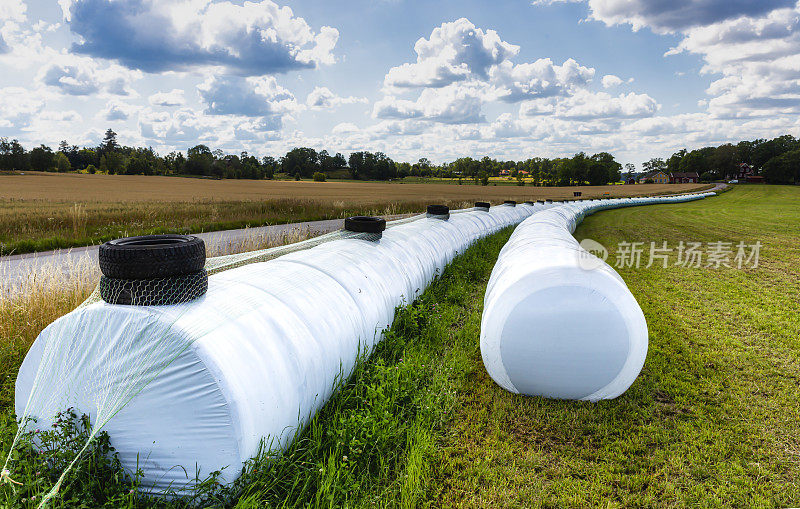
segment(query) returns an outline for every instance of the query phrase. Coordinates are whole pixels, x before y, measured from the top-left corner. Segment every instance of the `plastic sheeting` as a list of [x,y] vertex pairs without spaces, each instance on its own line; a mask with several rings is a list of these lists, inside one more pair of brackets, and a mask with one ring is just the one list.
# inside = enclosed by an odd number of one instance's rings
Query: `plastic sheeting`
[[485,367],[496,383],[511,392],[552,398],[596,401],[615,398],[627,390],[641,371],[647,353],[648,333],[646,321],[639,305],[621,278],[608,264],[584,250],[571,235],[585,216],[601,210],[638,205],[676,203],[704,198],[715,193],[652,198],[632,198],[568,202],[533,215],[520,224],[502,250],[487,287],[481,330],[481,352]]
[[369,353],[393,319],[395,308],[413,300],[454,258],[476,240],[518,222],[549,205],[504,205],[485,210],[454,211],[449,219],[421,218],[388,227],[380,240],[339,239],[269,260],[226,270],[210,276],[208,294],[190,303],[167,306],[139,307],[94,302],[55,321],[40,334],[24,360],[17,379],[15,404],[18,415],[29,414],[39,419],[37,426],[46,428],[57,411],[71,406],[95,419],[100,415],[109,417],[105,426],[126,470],[143,470],[142,486],[153,492],[189,490],[197,472],[200,479],[220,469],[223,481],[232,481],[239,473],[245,461],[257,454],[262,438],[273,451],[283,449],[332,394],[339,380],[350,374],[360,354]]

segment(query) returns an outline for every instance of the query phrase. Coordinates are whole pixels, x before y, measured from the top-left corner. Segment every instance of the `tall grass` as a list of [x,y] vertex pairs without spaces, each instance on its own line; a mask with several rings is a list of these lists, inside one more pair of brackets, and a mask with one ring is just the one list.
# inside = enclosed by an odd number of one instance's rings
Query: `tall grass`
[[203,201],[181,202],[95,203],[89,202],[68,204],[46,201],[0,200],[0,255],[16,254],[96,244],[112,239],[126,236],[165,233],[195,233],[287,223],[342,218],[354,215],[394,215],[424,210],[426,203],[418,201],[403,203],[388,202],[378,205],[362,205],[352,202],[337,201],[329,203],[315,200],[288,199],[264,201]]

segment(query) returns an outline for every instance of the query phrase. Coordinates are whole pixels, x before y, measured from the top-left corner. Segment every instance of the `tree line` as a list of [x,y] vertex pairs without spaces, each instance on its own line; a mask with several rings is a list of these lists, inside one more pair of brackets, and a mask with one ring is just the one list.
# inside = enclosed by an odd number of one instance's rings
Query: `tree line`
[[[259,158],[246,152],[228,154],[201,144],[188,149],[185,153],[177,151],[161,156],[151,148],[123,146],[117,142],[117,134],[109,128],[100,144],[95,147],[79,147],[62,141],[56,151],[43,144],[28,151],[16,140],[0,138],[0,171],[25,170],[143,175],[181,175],[219,178],[272,179],[279,173],[298,179],[307,178],[324,181],[329,174],[363,180],[389,180],[411,176],[452,178],[487,186],[491,177],[506,176],[521,185],[530,184],[543,186],[599,185],[621,181],[623,168],[609,152],[602,152],[591,155],[581,152],[570,158],[551,158],[535,157],[520,161],[505,161],[484,157],[480,159],[464,157],[438,165],[423,157],[415,163],[395,161],[382,152],[361,151],[352,153],[347,158],[342,154],[305,147],[294,148],[281,157],[265,156]],[[682,149],[666,159],[654,158],[642,164],[642,171],[697,172],[706,181],[737,177],[741,163],[746,163],[772,183],[794,183],[800,181],[800,141],[789,134],[768,140],[761,139],[692,150]],[[625,176],[629,179],[635,175],[635,165],[625,164]]]
[[397,162],[381,152],[358,151],[350,154],[347,159],[342,153],[331,154],[306,147],[294,148],[281,157],[265,156],[260,158],[245,152],[238,154],[228,154],[201,144],[190,148],[185,153],[177,151],[161,156],[151,148],[123,146],[117,142],[117,134],[109,128],[100,144],[95,147],[79,147],[62,141],[56,151],[43,144],[28,151],[16,140],[0,138],[0,171],[28,170],[61,172],[78,171],[97,173],[136,175],[185,175],[221,178],[272,179],[278,172],[290,177],[325,180],[328,174],[338,171],[338,176],[364,180],[389,180],[411,176],[453,178],[488,185],[488,177],[505,175],[523,185],[531,180],[538,185],[602,184],[619,181],[621,167],[610,154],[605,152],[590,156],[580,153],[571,158],[550,159],[537,157],[521,161],[500,161],[486,157],[479,160],[467,157],[437,166],[424,156],[415,163]]
[[784,135],[771,139],[758,139],[751,141],[742,141],[736,144],[727,143],[715,147],[711,146],[689,151],[683,149],[673,154],[668,159],[654,158],[642,164],[644,172],[659,170],[666,172],[697,172],[702,180],[707,181],[737,178],[740,172],[740,164],[745,163],[751,167],[756,175],[761,175],[768,183],[781,184],[791,184],[800,182],[800,140],[790,135]]

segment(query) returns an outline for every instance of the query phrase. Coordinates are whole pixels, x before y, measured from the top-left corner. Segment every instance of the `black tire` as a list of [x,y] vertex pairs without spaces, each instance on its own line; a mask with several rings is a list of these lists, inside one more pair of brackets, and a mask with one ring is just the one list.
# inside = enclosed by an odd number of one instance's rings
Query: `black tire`
[[512,200],[507,200],[503,202],[505,203],[504,204],[512,206],[516,206],[517,202]]
[[525,204],[530,206],[534,205],[535,202],[531,201],[526,201]]
[[105,301],[112,304],[145,306],[166,305],[175,304],[192,301],[205,294],[208,288],[208,276],[205,270],[195,273],[163,278],[145,279],[118,279],[101,276],[99,287],[101,298]]
[[449,207],[445,205],[432,204],[427,206],[427,214],[432,215],[439,215],[443,216],[445,215],[449,215]]
[[475,202],[474,206],[477,208],[482,209],[489,209],[491,206],[492,205],[488,202]]
[[183,235],[148,235],[112,240],[101,245],[99,249],[99,262],[101,271],[104,276],[115,279],[149,279],[185,275],[199,272],[204,269],[206,258],[205,245],[203,240],[195,236]]
[[380,233],[384,231],[386,227],[386,222],[383,218],[372,216],[353,216],[345,219],[344,227],[345,231],[367,233]]

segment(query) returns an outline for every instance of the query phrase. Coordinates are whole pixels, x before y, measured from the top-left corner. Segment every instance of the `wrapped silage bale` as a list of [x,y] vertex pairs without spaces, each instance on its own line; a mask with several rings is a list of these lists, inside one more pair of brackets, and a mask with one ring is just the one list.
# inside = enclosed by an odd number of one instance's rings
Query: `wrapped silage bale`
[[414,300],[453,258],[476,240],[522,220],[537,208],[503,206],[448,212],[435,208],[422,218],[393,225],[381,233],[341,238],[265,261],[223,270],[207,277],[207,293],[189,302],[149,306],[121,305],[100,301],[85,305],[55,321],[38,336],[22,364],[16,381],[15,406],[18,415],[36,417],[38,427],[49,427],[57,412],[73,406],[107,431],[126,471],[142,470],[142,488],[157,494],[170,490],[181,493],[191,490],[196,472],[201,479],[218,470],[224,483],[237,478],[245,462],[258,453],[262,439],[269,450],[282,451],[332,394],[339,382],[351,373],[360,355],[369,354],[393,319],[396,308]]
[[569,202],[534,214],[520,224],[500,253],[486,290],[482,320],[480,345],[484,365],[495,382],[510,392],[553,398],[596,401],[618,397],[635,381],[645,361],[648,343],[647,325],[640,307],[620,276],[608,264],[585,251],[571,235],[584,217],[597,211],[620,207],[660,203],[676,203],[705,198],[714,192],[663,198],[643,198]]

